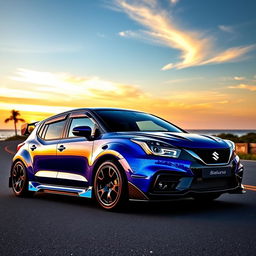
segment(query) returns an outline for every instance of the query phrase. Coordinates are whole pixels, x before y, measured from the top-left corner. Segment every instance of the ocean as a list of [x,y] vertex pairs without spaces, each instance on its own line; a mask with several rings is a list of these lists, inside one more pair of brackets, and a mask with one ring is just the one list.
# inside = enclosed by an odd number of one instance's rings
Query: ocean
[[[0,140],[3,140],[7,138],[15,135],[15,130],[8,130],[0,129]],[[20,131],[18,129],[18,135],[20,135]]]
[[[208,135],[217,135],[223,133],[229,133],[240,136],[244,135],[251,132],[256,133],[256,129],[249,130],[245,130],[221,129],[218,130],[214,129],[194,129],[188,130],[190,129],[186,130],[191,133],[201,134]],[[15,131],[13,130],[6,130],[0,129],[0,140],[3,140],[7,138],[15,135]],[[18,135],[20,135],[20,131],[18,129]]]

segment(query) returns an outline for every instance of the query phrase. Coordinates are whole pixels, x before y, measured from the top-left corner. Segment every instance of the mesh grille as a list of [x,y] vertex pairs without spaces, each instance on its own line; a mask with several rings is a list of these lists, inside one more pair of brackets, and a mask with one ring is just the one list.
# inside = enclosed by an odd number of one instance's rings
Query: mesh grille
[[210,164],[215,164],[226,163],[229,161],[230,153],[230,149],[228,148],[224,148],[226,149],[193,149],[193,150],[205,163]]

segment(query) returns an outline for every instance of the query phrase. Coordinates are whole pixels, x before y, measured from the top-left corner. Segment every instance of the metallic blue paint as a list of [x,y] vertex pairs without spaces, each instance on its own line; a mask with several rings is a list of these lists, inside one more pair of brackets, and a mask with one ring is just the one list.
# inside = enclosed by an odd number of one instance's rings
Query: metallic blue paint
[[[158,174],[171,175],[178,175],[179,179],[173,192],[168,192],[169,197],[173,194],[186,194],[190,192],[190,187],[197,178],[195,169],[203,170],[206,168],[211,168],[189,154],[189,150],[198,149],[229,149],[233,155],[224,166],[231,166],[234,170],[233,176],[236,185],[227,189],[233,192],[238,191],[241,187],[243,168],[238,158],[225,140],[210,136],[206,136],[187,133],[155,132],[107,132],[103,124],[94,112],[94,109],[81,109],[65,113],[65,115],[77,112],[84,113],[92,118],[101,130],[99,137],[89,141],[81,137],[63,138],[56,140],[45,141],[38,136],[38,131],[45,121],[40,122],[16,154],[13,161],[21,160],[27,168],[29,180],[29,191],[37,191],[50,189],[72,193],[75,192],[78,196],[92,198],[92,191],[94,173],[101,162],[107,159],[115,159],[122,167],[129,183],[133,184],[137,189],[149,197],[153,194],[152,188]],[[130,140],[138,138],[142,140],[154,140],[169,144],[172,147],[181,149],[182,153],[179,158],[164,157],[146,153],[141,146]],[[35,175],[39,170],[50,171],[65,172],[82,175],[88,180],[82,187],[78,188],[75,183],[71,186],[65,186],[61,181],[57,181],[51,178],[41,181]],[[199,191],[205,193],[217,191],[222,193],[221,189],[210,188],[204,191]],[[59,145],[62,145],[68,150],[58,151]],[[31,151],[31,145],[35,145],[36,149]],[[161,198],[162,194],[158,192],[157,197]],[[221,168],[223,164],[217,165]],[[66,123],[68,124],[69,116]]]

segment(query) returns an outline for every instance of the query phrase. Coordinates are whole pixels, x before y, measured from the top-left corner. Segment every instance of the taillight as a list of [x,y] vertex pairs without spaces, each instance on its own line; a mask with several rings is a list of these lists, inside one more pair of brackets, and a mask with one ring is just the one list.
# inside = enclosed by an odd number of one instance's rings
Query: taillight
[[19,149],[26,143],[21,143],[17,145],[17,151],[19,151]]

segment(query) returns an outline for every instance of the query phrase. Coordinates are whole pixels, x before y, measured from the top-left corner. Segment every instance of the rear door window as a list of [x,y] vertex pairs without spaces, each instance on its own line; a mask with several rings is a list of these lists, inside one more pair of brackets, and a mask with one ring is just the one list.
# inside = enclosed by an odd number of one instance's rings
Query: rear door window
[[63,121],[53,122],[55,123],[46,124],[46,127],[44,128],[43,137],[46,140],[58,139],[62,137],[62,134],[64,127],[66,121],[64,119]]

